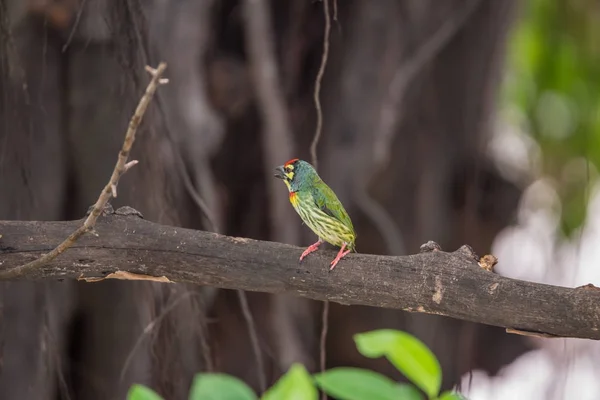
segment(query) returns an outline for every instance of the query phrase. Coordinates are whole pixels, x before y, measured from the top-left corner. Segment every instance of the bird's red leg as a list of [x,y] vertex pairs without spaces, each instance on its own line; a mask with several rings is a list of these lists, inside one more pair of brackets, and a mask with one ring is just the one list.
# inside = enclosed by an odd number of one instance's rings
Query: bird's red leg
[[299,261],[301,262],[307,255],[317,250],[319,247],[323,242],[319,239],[318,241],[311,245],[304,251],[300,257]]
[[336,257],[331,263],[330,271],[332,271],[340,260],[342,258],[350,252],[351,250],[349,249],[345,251],[344,251],[346,247],[346,243],[344,243],[338,253]]

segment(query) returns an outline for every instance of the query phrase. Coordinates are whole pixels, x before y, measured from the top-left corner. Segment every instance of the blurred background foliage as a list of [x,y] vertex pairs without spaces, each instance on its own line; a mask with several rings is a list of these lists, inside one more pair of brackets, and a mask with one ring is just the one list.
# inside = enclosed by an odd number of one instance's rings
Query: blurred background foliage
[[600,163],[600,76],[598,67],[600,59],[600,47],[597,39],[600,34],[600,3],[590,0],[530,0],[524,3],[520,18],[512,30],[508,43],[508,56],[506,68],[506,79],[502,92],[502,106],[509,111],[509,120],[536,141],[540,149],[535,172],[536,177],[549,177],[554,183],[561,202],[561,232],[569,238],[584,223],[591,186],[597,182],[596,171]]

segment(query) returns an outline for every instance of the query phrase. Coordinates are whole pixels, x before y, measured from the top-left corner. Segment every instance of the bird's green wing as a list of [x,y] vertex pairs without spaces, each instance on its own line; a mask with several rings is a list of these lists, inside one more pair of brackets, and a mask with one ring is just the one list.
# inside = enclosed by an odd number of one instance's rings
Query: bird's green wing
[[354,232],[354,229],[350,218],[343,206],[331,188],[327,186],[324,182],[320,182],[312,187],[312,196],[317,206],[328,215],[336,219],[349,228]]

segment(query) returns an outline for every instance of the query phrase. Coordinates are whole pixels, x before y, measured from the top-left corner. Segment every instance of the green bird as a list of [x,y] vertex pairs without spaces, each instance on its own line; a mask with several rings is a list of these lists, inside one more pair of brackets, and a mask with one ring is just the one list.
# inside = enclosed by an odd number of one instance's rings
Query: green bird
[[317,250],[324,241],[341,248],[336,257],[330,264],[330,271],[334,269],[338,262],[351,251],[355,251],[355,243],[356,235],[350,218],[343,206],[331,188],[324,183],[310,163],[297,159],[293,159],[277,167],[275,177],[282,179],[289,191],[289,199],[292,205],[303,221],[318,237],[318,241],[307,248],[300,257],[300,262],[309,254]]

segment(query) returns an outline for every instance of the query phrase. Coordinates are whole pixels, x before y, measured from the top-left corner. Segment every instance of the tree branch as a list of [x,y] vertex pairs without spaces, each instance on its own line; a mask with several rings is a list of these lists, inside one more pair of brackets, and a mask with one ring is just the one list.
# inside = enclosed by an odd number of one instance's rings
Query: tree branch
[[[97,237],[84,236],[67,251],[41,268],[33,269],[16,278],[31,280],[103,278],[110,274],[120,279],[144,279],[162,277],[161,281],[184,282],[226,288],[275,293],[287,293],[318,300],[328,300],[343,304],[365,305],[442,315],[464,320],[504,327],[515,331],[554,336],[600,339],[600,289],[591,285],[573,289],[507,278],[483,269],[467,245],[450,254],[433,245],[423,247],[423,253],[398,257],[352,254],[345,258],[332,274],[328,272],[328,262],[333,255],[332,250],[320,250],[299,265],[298,258],[302,249],[291,245],[225,236],[217,234],[161,225],[146,221],[130,211],[118,209],[115,213],[103,216],[96,225]],[[51,250],[67,235],[83,223],[79,220],[66,222],[0,221],[0,270],[7,270],[32,260]]]

